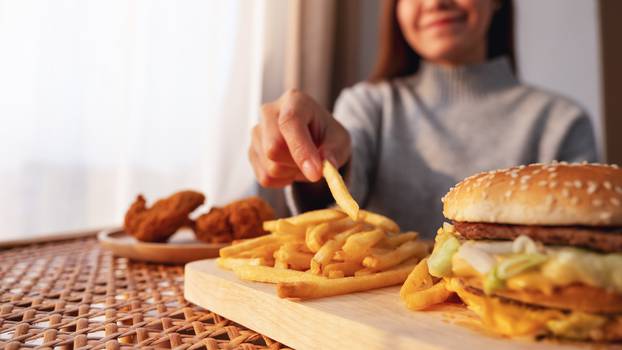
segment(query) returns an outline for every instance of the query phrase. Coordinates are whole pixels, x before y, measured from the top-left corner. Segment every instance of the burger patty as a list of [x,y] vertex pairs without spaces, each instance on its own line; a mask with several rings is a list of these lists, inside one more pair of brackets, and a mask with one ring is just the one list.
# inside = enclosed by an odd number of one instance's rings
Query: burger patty
[[544,244],[553,245],[563,245],[581,247],[607,253],[618,252],[622,252],[622,228],[571,226],[550,226],[518,225],[464,222],[454,221],[454,226],[459,235],[467,239],[478,240],[484,239],[501,240],[512,240],[521,235],[527,236]]

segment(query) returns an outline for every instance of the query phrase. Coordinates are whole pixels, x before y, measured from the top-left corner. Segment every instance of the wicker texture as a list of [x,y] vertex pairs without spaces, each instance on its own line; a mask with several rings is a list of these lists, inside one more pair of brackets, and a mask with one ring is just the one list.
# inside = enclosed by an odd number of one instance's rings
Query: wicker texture
[[95,239],[89,238],[53,243],[36,244],[0,251],[0,346],[8,349],[37,348],[85,349],[159,348],[190,349],[280,349],[282,345],[206,310],[191,304],[183,298],[183,266],[175,266],[141,263],[114,256],[109,252],[100,248]]

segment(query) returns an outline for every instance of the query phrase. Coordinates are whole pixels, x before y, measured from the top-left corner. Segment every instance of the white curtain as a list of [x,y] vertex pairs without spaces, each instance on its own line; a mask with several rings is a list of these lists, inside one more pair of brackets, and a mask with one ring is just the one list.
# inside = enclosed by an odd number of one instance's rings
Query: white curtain
[[125,210],[137,193],[145,194],[148,200],[186,188],[198,189],[207,194],[209,205],[220,204],[254,192],[253,174],[246,157],[249,138],[267,84],[278,90],[281,85],[267,82],[262,70],[270,64],[267,37],[266,28],[283,29],[267,17],[269,6],[284,6],[266,1],[226,0],[143,1],[127,0],[0,0],[0,240],[45,233],[120,224]]

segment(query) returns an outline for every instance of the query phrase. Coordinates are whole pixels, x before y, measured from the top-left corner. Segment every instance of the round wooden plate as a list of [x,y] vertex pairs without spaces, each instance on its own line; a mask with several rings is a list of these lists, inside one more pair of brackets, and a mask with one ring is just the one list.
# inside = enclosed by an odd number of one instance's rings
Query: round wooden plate
[[220,248],[228,245],[228,243],[218,244],[214,244],[202,243],[196,239],[192,230],[186,228],[182,228],[171,237],[167,243],[160,243],[142,242],[137,240],[129,234],[125,233],[122,229],[108,230],[101,231],[98,235],[98,240],[103,247],[109,249],[116,255],[132,259],[137,260],[161,263],[185,263],[201,259],[218,257]]

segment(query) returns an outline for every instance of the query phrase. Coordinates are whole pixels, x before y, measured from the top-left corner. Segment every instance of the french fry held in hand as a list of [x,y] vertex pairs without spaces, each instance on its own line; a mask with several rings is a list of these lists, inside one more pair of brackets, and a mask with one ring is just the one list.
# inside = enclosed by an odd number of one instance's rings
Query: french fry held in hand
[[324,161],[323,168],[323,175],[338,206],[354,221],[358,220],[359,210],[359,205],[352,197],[347,188],[341,176],[335,167],[329,161]]
[[335,200],[339,207],[312,211],[288,218],[263,222],[263,229],[272,233],[268,235],[242,241],[221,249],[218,264],[223,268],[232,270],[240,279],[259,282],[277,283],[277,295],[287,298],[304,299],[317,298],[385,287],[402,283],[418,261],[428,254],[428,244],[418,241],[416,232],[400,233],[399,225],[383,215],[360,209],[350,194],[337,170],[329,162],[324,163],[324,175]]

